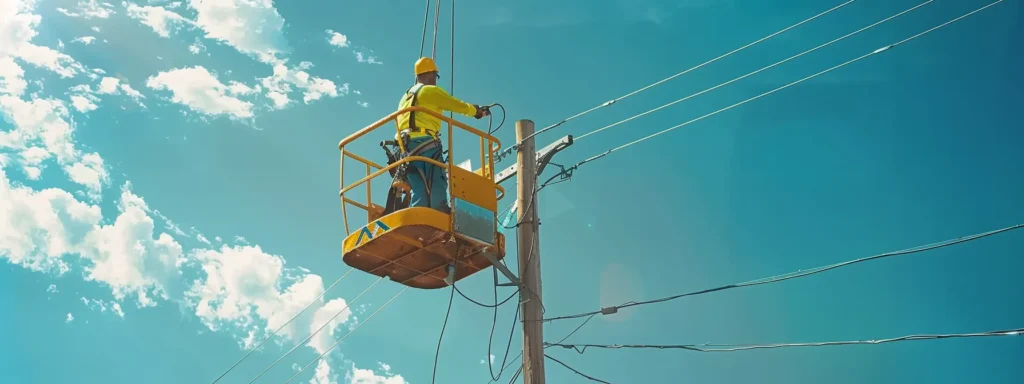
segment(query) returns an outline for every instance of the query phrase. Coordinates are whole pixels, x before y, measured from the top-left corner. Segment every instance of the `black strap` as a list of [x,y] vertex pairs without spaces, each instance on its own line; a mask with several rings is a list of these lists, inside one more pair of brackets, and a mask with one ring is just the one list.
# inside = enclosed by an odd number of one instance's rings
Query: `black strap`
[[[423,84],[417,83],[406,91],[406,97],[411,96],[412,100],[410,106],[417,106],[418,98],[418,92],[423,88]],[[410,111],[409,114],[409,128],[408,128],[410,132],[420,132],[419,128],[416,126],[415,111]]]

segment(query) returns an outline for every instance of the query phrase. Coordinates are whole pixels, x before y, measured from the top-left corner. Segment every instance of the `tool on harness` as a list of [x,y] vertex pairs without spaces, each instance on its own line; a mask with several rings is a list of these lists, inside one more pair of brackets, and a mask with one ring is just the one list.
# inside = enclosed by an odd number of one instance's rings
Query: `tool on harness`
[[[404,163],[399,166],[389,170],[393,180],[388,192],[387,201],[385,205],[384,215],[409,207],[411,200],[411,186],[408,179],[408,171],[411,163]],[[440,140],[435,138],[420,144],[411,150],[403,153],[400,148],[408,148],[410,141],[407,131],[403,131],[401,135],[401,147],[398,141],[386,140],[379,143],[385,152],[389,165],[411,156],[419,156],[431,149],[440,149],[441,145]],[[426,173],[421,169],[416,167],[411,168],[417,172],[424,184],[427,202],[429,207],[431,200],[431,186],[436,166],[429,166]],[[444,155],[446,151],[435,151],[429,158],[443,163],[446,162]]]

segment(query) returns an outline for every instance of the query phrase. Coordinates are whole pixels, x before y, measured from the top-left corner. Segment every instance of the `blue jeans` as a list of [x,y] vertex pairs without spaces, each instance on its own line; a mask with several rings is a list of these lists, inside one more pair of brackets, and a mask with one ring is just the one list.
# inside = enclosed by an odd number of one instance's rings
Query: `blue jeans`
[[[409,184],[411,188],[410,207],[428,207],[444,211],[448,209],[447,180],[445,173],[446,169],[423,161],[414,161],[409,163],[406,173]],[[406,150],[409,151],[428,141],[433,140],[430,136],[411,138],[406,146]],[[439,145],[431,149],[421,152],[418,156],[441,159],[440,152],[444,149]],[[427,187],[424,182],[423,175],[429,180],[430,188],[429,198],[428,200]]]

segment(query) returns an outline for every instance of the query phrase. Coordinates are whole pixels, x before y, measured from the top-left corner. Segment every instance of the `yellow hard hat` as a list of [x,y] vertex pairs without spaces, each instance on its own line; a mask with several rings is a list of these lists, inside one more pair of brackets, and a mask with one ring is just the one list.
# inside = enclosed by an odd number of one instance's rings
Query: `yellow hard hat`
[[431,72],[435,72],[439,71],[436,65],[432,59],[427,57],[422,57],[416,61],[414,68],[415,70],[415,75],[419,75],[425,73]]

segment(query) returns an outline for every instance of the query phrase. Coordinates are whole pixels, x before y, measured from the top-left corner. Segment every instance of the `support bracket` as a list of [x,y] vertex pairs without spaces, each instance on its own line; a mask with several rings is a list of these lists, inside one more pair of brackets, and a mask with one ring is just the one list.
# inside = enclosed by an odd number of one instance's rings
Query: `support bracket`
[[[573,135],[568,135],[553,142],[535,153],[538,164],[538,169],[537,174],[540,175],[548,163],[553,157],[557,153],[573,144]],[[495,183],[500,184],[516,175],[518,171],[518,164],[513,164],[495,175]]]

